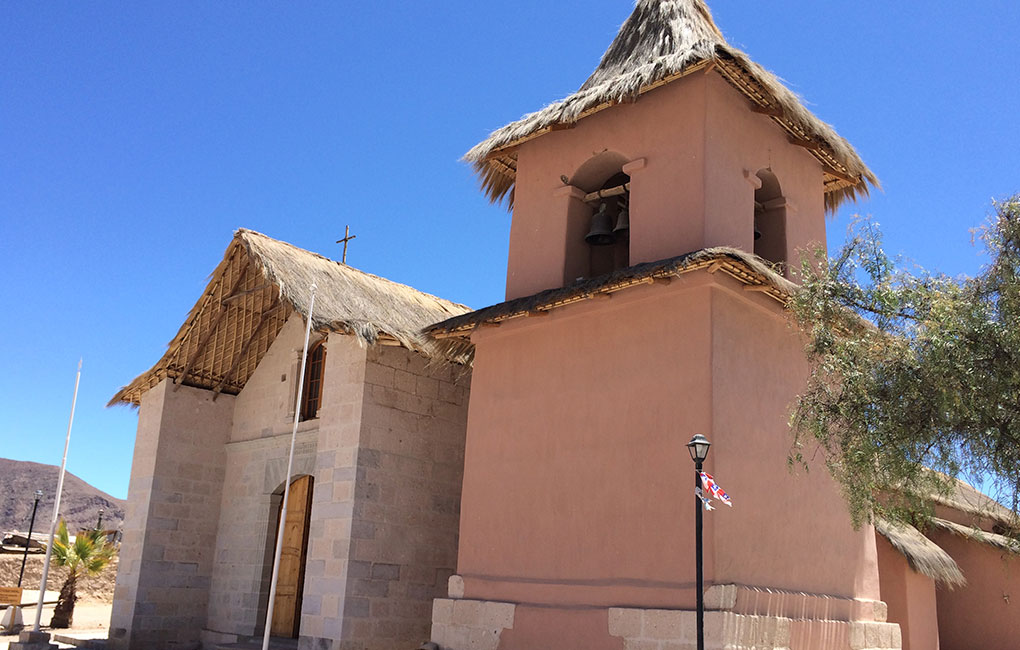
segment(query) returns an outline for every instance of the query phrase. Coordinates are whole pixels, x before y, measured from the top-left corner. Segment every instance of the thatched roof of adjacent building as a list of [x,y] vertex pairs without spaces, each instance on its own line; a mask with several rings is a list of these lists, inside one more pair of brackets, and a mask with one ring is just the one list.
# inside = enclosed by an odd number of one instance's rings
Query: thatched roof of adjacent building
[[913,526],[891,522],[882,518],[876,518],[874,522],[875,530],[889,541],[894,548],[904,555],[913,570],[934,580],[939,583],[949,587],[963,586],[966,581],[957,563],[940,547],[926,537]]
[[976,527],[969,527],[947,520],[939,518],[933,518],[932,522],[935,527],[942,529],[969,540],[989,545],[1001,550],[1020,555],[1020,543],[1014,538],[992,532],[986,531]]
[[986,518],[997,524],[1001,524],[1011,529],[1020,530],[1020,520],[1014,512],[960,479],[954,479],[954,486],[952,492],[949,496],[938,494],[933,495],[933,499],[936,503],[953,508],[961,512],[980,518]]
[[830,126],[813,115],[777,77],[754,62],[743,52],[729,45],[716,25],[704,0],[638,0],[635,10],[625,22],[594,72],[577,92],[497,130],[465,155],[465,159],[474,164],[484,190],[493,202],[506,198],[512,206],[517,162],[516,146],[528,140],[573,124],[587,116],[619,103],[634,100],[643,94],[695,71],[709,67],[749,100],[749,109],[766,115],[787,132],[792,142],[803,145],[823,165],[827,208],[832,212],[845,200],[868,195],[869,185],[878,186],[878,180],[863,162],[853,147]]
[[580,280],[564,287],[549,289],[530,296],[518,298],[450,318],[428,328],[429,333],[441,337],[468,337],[474,328],[482,324],[494,324],[511,319],[539,314],[560,307],[645,284],[669,282],[674,277],[697,270],[719,271],[740,281],[749,288],[770,296],[784,303],[795,289],[795,285],[780,275],[765,260],[735,248],[725,247],[713,247],[654,262],[643,263],[617,270],[601,276]]
[[344,332],[365,342],[401,345],[430,357],[462,362],[469,360],[470,344],[460,341],[438,341],[422,333],[423,328],[432,323],[468,312],[469,308],[362,271],[248,229],[238,230],[202,294],[160,361],[113,396],[111,403],[139,403],[143,394],[164,379],[234,395],[241,390],[289,317],[295,313],[308,318],[311,284],[317,285],[312,325],[316,330]]

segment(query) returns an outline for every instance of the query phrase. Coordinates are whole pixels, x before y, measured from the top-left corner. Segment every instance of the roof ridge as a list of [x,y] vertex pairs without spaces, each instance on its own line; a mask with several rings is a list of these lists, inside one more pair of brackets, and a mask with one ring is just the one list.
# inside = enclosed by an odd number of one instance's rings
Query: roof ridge
[[413,286],[395,281],[388,278],[371,273],[350,265],[298,246],[284,240],[274,238],[254,230],[242,227],[235,230],[235,238],[240,238],[246,236],[254,236],[263,238],[272,242],[284,245],[301,253],[311,255],[324,261],[336,264],[342,271],[352,271],[372,279],[390,284],[395,286],[409,289],[417,293],[452,305],[471,310],[469,306],[423,291]]

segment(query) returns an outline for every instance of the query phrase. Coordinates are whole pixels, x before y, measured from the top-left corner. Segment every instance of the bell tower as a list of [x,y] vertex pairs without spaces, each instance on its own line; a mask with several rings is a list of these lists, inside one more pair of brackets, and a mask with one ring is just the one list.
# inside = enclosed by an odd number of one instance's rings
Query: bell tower
[[434,336],[470,338],[476,352],[468,419],[458,564],[448,598],[435,601],[432,638],[445,650],[466,648],[600,650],[692,643],[695,600],[692,464],[684,444],[699,432],[714,443],[705,468],[725,486],[736,506],[705,515],[708,647],[844,649],[852,633],[886,634],[884,648],[896,647],[882,615],[873,529],[853,530],[837,487],[822,473],[796,477],[787,470],[789,404],[802,387],[808,366],[784,312],[799,249],[824,243],[824,215],[877,182],[850,145],[811,113],[771,74],[726,43],[702,0],[640,0],[590,78],[572,95],[497,131],[468,153],[492,201],[507,200],[513,211],[505,302],[438,324]]
[[[561,286],[604,269],[604,264],[586,262],[608,256],[591,248],[610,240],[628,254],[614,253],[615,264],[649,262],[709,247],[728,246],[756,253],[775,263],[791,263],[798,248],[824,243],[824,214],[846,199],[868,194],[868,186],[877,182],[849,144],[809,112],[778,79],[725,42],[702,1],[641,1],[591,76],[575,94],[498,130],[468,153],[493,201],[509,197],[514,211],[507,279],[507,299]],[[591,222],[602,204],[611,212],[621,204],[628,204],[629,233],[594,242],[584,235],[607,224]],[[626,179],[630,186],[623,198],[593,198],[610,178]]]

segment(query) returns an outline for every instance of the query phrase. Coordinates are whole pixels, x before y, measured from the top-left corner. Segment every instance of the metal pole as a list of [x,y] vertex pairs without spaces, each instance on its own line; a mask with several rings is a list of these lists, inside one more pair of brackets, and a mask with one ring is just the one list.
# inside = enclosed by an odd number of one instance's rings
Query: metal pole
[[96,530],[99,531],[101,530],[101,525],[104,512],[104,509],[100,508],[98,512],[98,518],[96,526]]
[[[701,500],[696,492],[695,499],[696,521],[696,582],[697,614],[697,650],[704,650],[704,600],[703,577],[703,509]],[[702,470],[702,461],[696,461],[695,481],[696,489],[700,491],[701,487],[700,475]]]
[[36,495],[30,522],[28,537],[25,546],[24,554],[19,576],[18,587],[22,587],[23,576],[26,564],[29,546],[31,542],[31,537],[34,527],[34,522],[38,505],[40,498],[38,494]]
[[58,520],[60,503],[65,475],[70,436],[72,427],[81,372],[82,361],[80,358],[78,366],[70,415],[65,442],[64,452],[58,482],[52,516],[49,537],[40,586],[36,614],[33,631],[40,632],[41,619],[46,587],[48,576],[53,544]]
[[306,331],[297,391],[291,440],[282,506],[279,519],[274,560],[262,646],[262,650],[268,650],[271,630],[271,623],[278,580],[290,487],[290,482],[297,430],[300,419],[300,409],[303,390],[315,297],[317,286],[313,283],[310,288],[311,292],[311,298],[307,320]]

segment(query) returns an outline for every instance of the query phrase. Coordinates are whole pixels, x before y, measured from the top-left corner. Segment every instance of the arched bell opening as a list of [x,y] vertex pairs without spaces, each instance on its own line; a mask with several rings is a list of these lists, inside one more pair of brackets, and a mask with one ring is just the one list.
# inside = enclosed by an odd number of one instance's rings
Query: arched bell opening
[[597,276],[629,266],[630,217],[629,212],[630,192],[629,187],[630,177],[622,172],[617,172],[607,179],[588,202],[592,209],[591,225],[585,239],[589,247],[591,276]]
[[763,168],[756,173],[761,182],[761,187],[754,191],[754,254],[780,267],[784,273],[787,265],[786,204],[778,178],[769,168]]
[[621,154],[607,151],[595,156],[580,167],[568,183],[585,193],[580,205],[568,218],[577,220],[576,226],[570,227],[566,249],[565,285],[581,279],[598,276],[629,266],[630,198],[630,177],[621,170],[629,160]]
[[[307,475],[301,475],[291,479],[277,585],[270,628],[271,636],[281,638],[298,638],[299,634],[310,522],[314,477]],[[261,636],[268,608],[269,594],[285,486],[282,482],[269,496],[266,540],[262,574],[262,586],[255,632]]]

